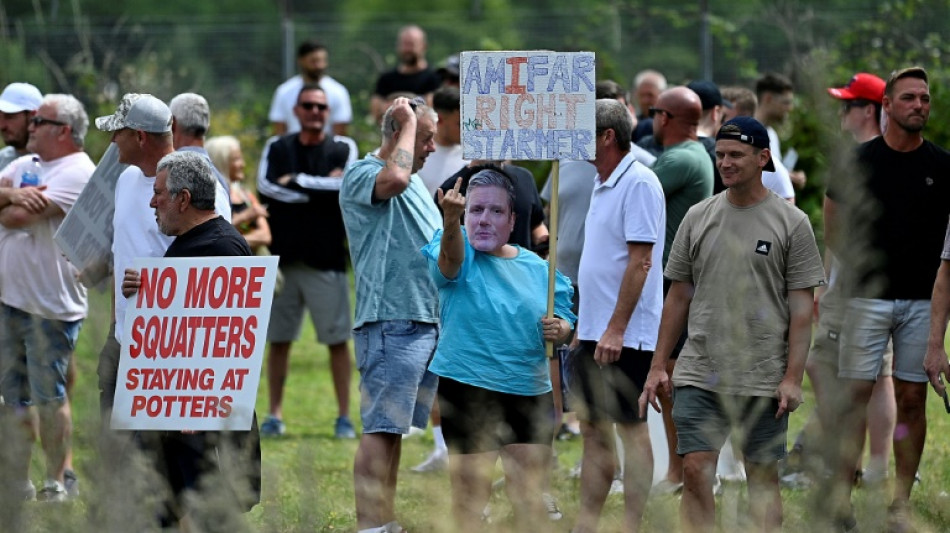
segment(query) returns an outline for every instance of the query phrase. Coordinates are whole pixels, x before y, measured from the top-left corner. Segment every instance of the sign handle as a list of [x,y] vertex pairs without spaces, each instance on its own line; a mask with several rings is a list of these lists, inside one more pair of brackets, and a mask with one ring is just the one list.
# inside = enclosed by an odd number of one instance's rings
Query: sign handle
[[[557,244],[558,226],[558,218],[559,164],[559,160],[555,159],[553,163],[551,175],[551,197],[549,207],[549,245],[548,260],[549,264],[548,277],[548,281],[547,318],[554,318],[554,305],[555,293]],[[554,357],[554,343],[550,341],[545,341],[545,347],[547,356],[549,359]]]

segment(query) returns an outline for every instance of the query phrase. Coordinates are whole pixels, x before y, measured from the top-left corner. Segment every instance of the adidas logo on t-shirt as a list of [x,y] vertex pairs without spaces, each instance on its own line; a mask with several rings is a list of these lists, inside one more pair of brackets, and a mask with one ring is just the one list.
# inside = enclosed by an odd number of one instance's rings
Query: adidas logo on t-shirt
[[770,251],[772,243],[768,241],[759,240],[754,251],[758,254],[764,255],[768,255]]

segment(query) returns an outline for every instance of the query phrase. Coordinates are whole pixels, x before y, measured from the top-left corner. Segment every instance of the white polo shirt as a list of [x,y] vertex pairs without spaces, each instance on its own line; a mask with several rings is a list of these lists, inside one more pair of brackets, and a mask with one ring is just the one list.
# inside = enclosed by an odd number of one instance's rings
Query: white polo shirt
[[[288,134],[299,132],[301,128],[299,121],[293,111],[300,91],[304,85],[303,76],[297,75],[282,83],[275,91],[268,116],[271,122],[282,122],[286,124]],[[324,128],[326,133],[333,135],[333,125],[338,123],[349,124],[352,120],[352,110],[349,92],[345,87],[330,76],[323,75],[318,84],[325,91],[330,114]]]
[[650,351],[655,350],[662,307],[662,260],[666,223],[665,200],[661,184],[655,174],[628,153],[605,182],[596,180],[585,225],[585,240],[579,268],[579,289],[580,297],[578,335],[581,340],[599,341],[605,331],[615,308],[622,280],[629,261],[628,243],[652,243],[652,265],[624,335],[624,347]]

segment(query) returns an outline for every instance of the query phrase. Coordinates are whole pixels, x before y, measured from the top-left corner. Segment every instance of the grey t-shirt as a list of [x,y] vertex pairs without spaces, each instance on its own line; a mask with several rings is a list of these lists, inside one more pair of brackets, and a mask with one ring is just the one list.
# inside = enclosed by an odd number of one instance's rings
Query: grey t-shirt
[[725,192],[696,204],[685,216],[675,237],[665,272],[669,279],[693,283],[695,289],[689,311],[688,339],[677,361],[672,380],[677,387],[689,385],[724,394],[771,397],[784,375],[787,365],[789,318],[787,291],[816,287],[824,282],[822,263],[807,215],[793,205],[771,193],[761,202],[748,208],[731,205]]
[[[585,222],[595,182],[597,171],[593,164],[585,161],[560,161],[558,194],[559,210],[558,222],[557,269],[572,280],[573,285],[577,285],[579,265],[584,243]],[[551,181],[550,177],[542,189],[541,196],[548,203],[551,199]]]
[[411,176],[409,187],[399,195],[386,200],[374,201],[373,196],[377,175],[383,168],[383,161],[371,154],[348,167],[344,174],[340,192],[340,202],[356,279],[356,301],[355,328],[366,323],[389,320],[410,320],[429,323],[438,323],[438,292],[428,273],[428,266],[421,250],[431,239],[442,223],[438,210],[421,179],[416,173]]

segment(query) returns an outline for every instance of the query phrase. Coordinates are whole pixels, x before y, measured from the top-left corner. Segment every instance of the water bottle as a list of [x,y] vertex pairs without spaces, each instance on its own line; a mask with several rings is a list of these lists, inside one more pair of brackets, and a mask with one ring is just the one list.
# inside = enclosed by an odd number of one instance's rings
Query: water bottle
[[40,185],[40,173],[42,169],[38,157],[33,157],[31,163],[21,175],[20,188],[28,187],[36,187]]

